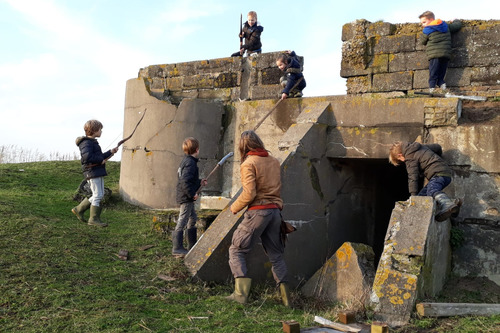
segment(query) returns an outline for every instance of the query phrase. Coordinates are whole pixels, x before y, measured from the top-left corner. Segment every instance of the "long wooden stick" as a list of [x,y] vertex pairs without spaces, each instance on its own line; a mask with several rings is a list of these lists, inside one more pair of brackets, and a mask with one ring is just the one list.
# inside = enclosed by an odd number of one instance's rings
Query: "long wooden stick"
[[[280,99],[270,111],[256,124],[253,130],[256,131],[257,129],[269,116],[277,107],[283,99]],[[297,87],[299,83],[303,80],[303,77],[301,77],[292,87],[290,90],[291,91]]]

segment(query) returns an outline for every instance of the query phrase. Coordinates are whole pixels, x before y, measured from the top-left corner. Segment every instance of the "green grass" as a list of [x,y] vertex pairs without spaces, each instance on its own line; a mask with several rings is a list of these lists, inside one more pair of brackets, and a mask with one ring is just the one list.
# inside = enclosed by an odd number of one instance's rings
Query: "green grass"
[[[305,299],[296,290],[292,296],[295,309],[282,307],[272,285],[256,285],[249,303],[245,306],[226,301],[224,297],[232,291],[232,286],[192,281],[183,263],[170,255],[171,245],[170,239],[153,228],[154,211],[137,208],[122,201],[118,196],[119,162],[109,162],[105,186],[113,190],[113,195],[106,204],[101,217],[110,225],[106,228],[92,227],[78,221],[70,210],[77,204],[72,197],[82,178],[78,161],[59,161],[16,164],[0,164],[0,332],[282,332],[282,320],[298,320],[302,327],[313,326],[314,315],[334,319],[339,306]],[[490,318],[461,318],[457,325],[461,330],[452,329],[446,332],[467,332],[463,325],[491,328],[495,322]],[[130,258],[126,261],[120,260],[117,255],[120,249],[129,250]],[[159,273],[177,278],[168,282],[158,278]],[[146,245],[155,245],[147,251],[139,250]]]

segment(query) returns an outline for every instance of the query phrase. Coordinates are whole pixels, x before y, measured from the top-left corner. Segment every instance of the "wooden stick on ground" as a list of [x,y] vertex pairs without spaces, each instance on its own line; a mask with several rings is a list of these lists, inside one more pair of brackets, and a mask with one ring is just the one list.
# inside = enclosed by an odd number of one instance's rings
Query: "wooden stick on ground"
[[419,303],[415,306],[419,315],[429,317],[442,317],[453,316],[476,315],[482,315],[487,316],[492,315],[496,315],[500,314],[500,304],[460,303]]
[[328,327],[345,332],[352,332],[356,333],[361,331],[361,329],[352,327],[353,326],[346,325],[339,323],[334,322],[319,316],[315,316],[314,321],[324,326]]

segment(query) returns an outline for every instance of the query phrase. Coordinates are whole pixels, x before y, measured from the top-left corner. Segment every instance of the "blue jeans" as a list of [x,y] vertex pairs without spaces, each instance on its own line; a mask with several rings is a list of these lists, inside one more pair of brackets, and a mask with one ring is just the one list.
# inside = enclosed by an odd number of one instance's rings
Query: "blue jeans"
[[438,87],[445,83],[444,79],[447,69],[449,60],[446,58],[435,58],[429,60],[429,88],[433,88]]
[[429,181],[426,186],[424,186],[420,192],[419,191],[418,196],[430,196],[434,197],[434,195],[440,192],[447,186],[451,183],[451,177],[443,176],[433,176]]
[[190,229],[195,227],[197,219],[197,216],[195,208],[195,202],[188,202],[180,205],[180,209],[179,216],[175,230],[176,231],[181,231],[185,229],[185,228],[187,224],[187,229]]

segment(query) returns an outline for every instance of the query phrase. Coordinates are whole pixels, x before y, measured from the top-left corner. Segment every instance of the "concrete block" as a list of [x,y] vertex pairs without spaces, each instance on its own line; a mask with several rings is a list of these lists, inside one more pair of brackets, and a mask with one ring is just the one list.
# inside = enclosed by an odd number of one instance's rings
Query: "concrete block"
[[384,248],[377,270],[371,296],[371,302],[375,309],[375,319],[387,323],[392,326],[402,326],[407,324],[413,311],[416,299],[420,295],[428,295],[439,292],[443,285],[449,263],[449,249],[446,245],[449,239],[449,223],[434,223],[435,206],[432,197],[418,197],[412,196],[407,202],[397,202],[391,216],[385,239]]
[[449,87],[455,87],[470,86],[471,84],[471,79],[472,69],[470,68],[448,68],[445,78],[446,85]]
[[261,80],[260,80],[262,85],[279,84],[280,82],[280,78],[285,74],[277,67],[274,67],[270,68],[262,69],[260,73],[261,75]]
[[279,97],[282,89],[282,87],[278,85],[263,85],[261,86],[251,86],[250,89],[249,95],[252,100],[271,99],[275,99]]
[[500,65],[495,65],[497,66],[486,67],[472,68],[471,71],[470,83],[480,85],[496,85],[500,83]]
[[412,52],[394,53],[389,56],[389,72],[396,72],[413,70],[417,70],[428,69],[429,63],[425,52],[419,51],[421,52]]
[[229,88],[233,87],[238,86],[238,74],[233,72],[234,73],[227,72],[225,73],[221,73],[215,77],[214,81],[213,79],[213,84],[215,88]]
[[212,89],[214,86],[214,79],[211,74],[203,74],[201,75],[188,75],[184,77],[183,84],[183,89]]
[[447,126],[456,126],[458,123],[459,114],[461,111],[462,103],[459,99],[455,98],[425,98],[424,115],[424,122],[426,127]]
[[414,73],[413,78],[413,89],[424,89],[429,88],[429,71],[427,70],[417,70],[412,73]]
[[396,28],[396,26],[388,22],[379,21],[367,25],[365,34],[367,37],[374,36],[384,36],[391,35],[395,32]]
[[357,20],[354,22],[348,23],[343,25],[342,30],[341,39],[342,41],[346,41],[354,39],[356,36],[360,36],[360,35],[364,37],[364,32],[365,34],[366,26],[371,23],[370,22],[366,20]]
[[379,74],[374,74],[373,79],[372,91],[375,92],[387,91],[402,90],[412,90],[412,84],[413,76],[411,72],[395,72],[397,73]]
[[350,94],[355,94],[366,93],[370,91],[371,91],[371,76],[369,75],[365,75],[363,76],[359,76],[349,77],[348,76],[346,85],[347,87],[347,93]]
[[230,198],[218,196],[206,196],[202,195],[200,201],[200,209],[222,210],[227,207],[228,203],[230,202]]
[[197,95],[196,97],[200,99],[210,99],[224,101],[229,101],[231,97],[232,91],[230,88],[218,88],[214,89],[200,89],[197,91]]
[[355,308],[363,309],[369,298],[370,288],[373,282],[375,269],[374,266],[374,254],[372,249],[368,245],[345,242],[334,254],[306,283],[301,290],[306,296],[315,297],[332,301],[346,302]]
[[371,71],[371,73],[387,73],[389,70],[389,59],[390,55],[388,54],[376,54],[372,56],[368,62],[368,67]]
[[406,35],[392,35],[382,36],[377,38],[373,38],[374,42],[373,50],[374,54],[378,54],[382,53],[389,54],[394,54],[404,52],[411,52],[415,51],[416,43],[416,34],[408,34]]

